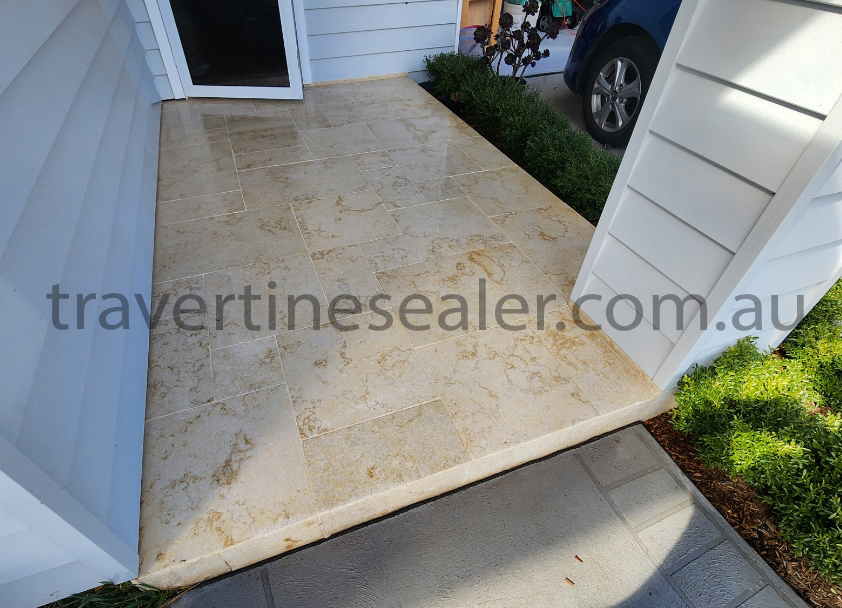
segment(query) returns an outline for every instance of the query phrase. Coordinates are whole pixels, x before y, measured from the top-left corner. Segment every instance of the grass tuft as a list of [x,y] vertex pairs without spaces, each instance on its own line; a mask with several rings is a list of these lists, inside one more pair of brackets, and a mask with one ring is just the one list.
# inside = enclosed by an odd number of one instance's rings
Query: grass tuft
[[72,595],[62,600],[48,604],[41,608],[161,608],[167,605],[182,593],[181,591],[165,591],[148,585],[127,582],[119,584],[104,583],[93,589],[80,593]]

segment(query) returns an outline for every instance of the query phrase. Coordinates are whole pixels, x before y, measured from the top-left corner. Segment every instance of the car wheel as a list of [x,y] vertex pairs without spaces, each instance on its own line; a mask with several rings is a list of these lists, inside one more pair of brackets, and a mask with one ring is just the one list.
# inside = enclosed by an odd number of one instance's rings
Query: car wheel
[[583,107],[584,119],[589,132],[598,142],[615,147],[626,147],[630,138],[659,60],[660,54],[654,42],[644,36],[631,36],[614,41],[592,61],[583,88]]

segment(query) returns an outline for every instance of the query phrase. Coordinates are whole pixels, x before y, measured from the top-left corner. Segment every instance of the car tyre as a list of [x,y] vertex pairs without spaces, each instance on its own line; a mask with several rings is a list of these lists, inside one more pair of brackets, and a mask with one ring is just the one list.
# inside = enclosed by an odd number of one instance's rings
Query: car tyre
[[628,143],[647,93],[660,57],[660,52],[652,40],[645,36],[628,36],[615,41],[598,54],[589,64],[589,70],[584,81],[583,94],[583,113],[587,129],[598,142],[617,148],[625,147]]

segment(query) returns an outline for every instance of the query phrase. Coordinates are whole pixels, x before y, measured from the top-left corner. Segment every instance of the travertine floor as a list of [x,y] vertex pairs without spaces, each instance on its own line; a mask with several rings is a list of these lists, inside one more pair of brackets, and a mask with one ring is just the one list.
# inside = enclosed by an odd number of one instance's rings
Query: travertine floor
[[[305,92],[305,101],[195,100],[165,103],[161,135],[153,303],[163,311],[151,338],[141,517],[141,580],[164,587],[189,584],[240,568],[661,411],[669,401],[604,335],[576,328],[566,302],[594,228],[407,78],[313,88]],[[432,324],[429,330],[411,331],[396,318],[400,302],[413,293],[429,297],[434,314],[407,316],[414,325]],[[530,312],[505,319],[520,331],[505,329],[495,320],[494,305],[506,293],[525,297]],[[360,328],[341,332],[328,322],[329,301],[340,294],[354,294],[364,302],[357,313],[338,314],[340,323]],[[469,310],[466,321],[451,331],[438,326],[439,313],[458,305],[447,294],[461,294]],[[394,322],[386,329],[382,312],[368,308],[371,295],[390,295]],[[537,297],[551,298],[542,329],[534,309]],[[297,304],[294,326],[287,312],[287,296],[311,296]],[[190,293],[203,299],[185,299],[179,324],[173,316],[174,301]],[[478,311],[484,299],[489,312],[484,322]],[[247,285],[260,300],[244,299]]]

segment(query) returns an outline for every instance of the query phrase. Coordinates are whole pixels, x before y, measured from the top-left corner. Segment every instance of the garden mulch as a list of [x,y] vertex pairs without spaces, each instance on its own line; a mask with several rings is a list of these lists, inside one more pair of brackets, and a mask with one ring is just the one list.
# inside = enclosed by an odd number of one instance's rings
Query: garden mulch
[[764,503],[757,492],[740,479],[732,479],[723,471],[708,467],[702,463],[691,438],[673,427],[669,420],[672,415],[668,412],[648,420],[644,424],[647,429],[687,476],[710,502],[733,527],[794,590],[810,605],[822,608],[842,608],[842,588],[827,581],[811,568],[808,558],[796,555],[792,546],[781,538],[781,534],[775,522],[775,515]]

